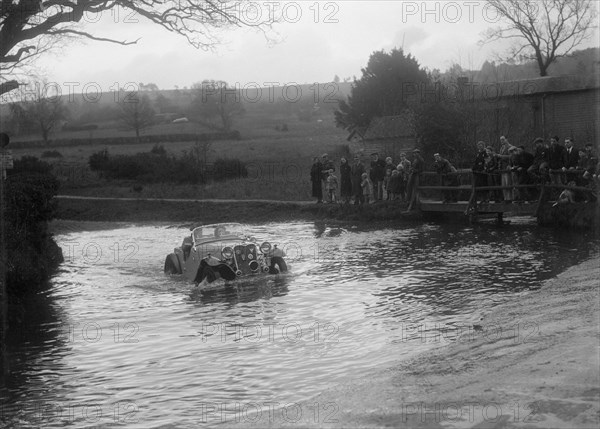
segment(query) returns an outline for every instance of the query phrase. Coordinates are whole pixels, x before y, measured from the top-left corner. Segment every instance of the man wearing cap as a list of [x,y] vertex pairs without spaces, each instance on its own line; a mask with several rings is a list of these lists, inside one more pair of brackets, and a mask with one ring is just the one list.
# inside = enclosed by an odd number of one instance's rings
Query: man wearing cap
[[[441,183],[442,186],[455,186],[455,177],[452,173],[456,171],[456,170],[447,159],[443,158],[439,153],[435,153],[434,156],[435,161],[433,167],[436,172],[440,175]],[[454,191],[443,191],[443,203],[456,202],[457,199]]]
[[419,185],[420,180],[420,176],[424,169],[424,160],[422,157],[418,148],[413,149],[413,160],[411,166],[407,188],[407,199],[412,206],[412,201],[416,196],[416,189]]

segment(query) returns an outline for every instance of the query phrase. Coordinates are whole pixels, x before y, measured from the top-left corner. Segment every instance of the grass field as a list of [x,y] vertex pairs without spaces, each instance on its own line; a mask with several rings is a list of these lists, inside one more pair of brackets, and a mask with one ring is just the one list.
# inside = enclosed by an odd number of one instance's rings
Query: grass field
[[[128,154],[150,151],[155,143],[103,145],[55,146],[13,149],[13,155],[17,158],[24,155],[42,156],[43,152],[50,150],[60,152],[62,158],[43,158],[55,166],[55,171],[61,182],[62,194],[124,197],[129,196],[164,198],[208,198],[267,199],[292,201],[311,200],[310,168],[313,157],[327,152],[338,167],[340,157],[348,153],[347,132],[335,127],[332,115],[323,116],[310,122],[299,121],[295,116],[279,115],[272,116],[263,114],[255,110],[237,120],[235,127],[242,136],[241,140],[221,140],[211,142],[207,155],[208,164],[219,158],[238,158],[247,164],[249,174],[247,178],[202,185],[145,184],[128,181],[104,180],[89,169],[88,162],[90,155],[106,148],[111,155]],[[195,142],[166,142],[162,145],[170,154],[181,155],[183,151],[192,151]],[[192,123],[155,126],[155,133],[173,133],[172,126],[185,126],[185,132],[207,132],[201,126]],[[93,132],[121,136],[123,132],[116,129],[98,130]],[[276,131],[275,126],[283,123],[287,124],[289,132]],[[69,137],[58,133],[55,138]]]

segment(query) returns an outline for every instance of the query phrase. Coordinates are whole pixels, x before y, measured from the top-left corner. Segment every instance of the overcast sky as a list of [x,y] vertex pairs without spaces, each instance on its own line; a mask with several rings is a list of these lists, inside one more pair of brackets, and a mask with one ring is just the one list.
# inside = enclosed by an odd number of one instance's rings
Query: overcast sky
[[[251,29],[235,29],[221,34],[227,43],[219,46],[216,53],[198,50],[190,46],[185,39],[147,22],[138,16],[128,16],[124,10],[89,19],[99,22],[86,24],[86,29],[96,35],[125,40],[141,39],[136,45],[126,46],[90,41],[71,44],[60,53],[43,57],[38,61],[49,81],[64,84],[68,81],[73,89],[92,83],[107,91],[117,83],[121,87],[130,82],[156,83],[160,89],[182,88],[205,79],[217,79],[244,85],[277,82],[281,85],[296,83],[330,82],[336,74],[342,79],[360,75],[372,51],[402,47],[426,67],[444,70],[455,62],[466,68],[479,68],[486,59],[494,60],[494,52],[501,52],[507,47],[500,44],[477,46],[482,34],[489,26],[497,25],[494,13],[485,8],[485,1],[409,1],[308,1],[282,2],[277,6],[259,1],[253,3],[267,18],[271,7],[277,7],[283,14],[283,21],[274,25],[272,36],[279,41],[272,46],[263,35]],[[596,46],[598,32],[583,47]],[[250,14],[253,10],[246,8],[238,13]]]

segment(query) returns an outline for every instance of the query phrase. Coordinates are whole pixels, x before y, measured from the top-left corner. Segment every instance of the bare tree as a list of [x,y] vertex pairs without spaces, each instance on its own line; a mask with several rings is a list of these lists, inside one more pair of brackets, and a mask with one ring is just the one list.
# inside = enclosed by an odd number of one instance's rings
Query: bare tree
[[220,128],[225,131],[231,131],[233,124],[235,118],[244,114],[245,110],[243,106],[239,90],[229,87],[225,81],[205,80],[200,83],[193,84],[192,86],[196,93],[190,107],[194,116],[198,117],[199,121],[208,126],[215,128]]
[[546,76],[549,67],[557,58],[565,56],[591,36],[592,30],[597,24],[597,12],[594,0],[487,0],[488,5],[496,11],[505,23],[504,26],[491,28],[483,35],[482,44],[503,39],[517,39],[510,52],[510,58],[521,58],[536,61],[540,72],[540,76]]
[[120,102],[121,114],[121,120],[126,126],[134,130],[138,139],[140,138],[140,131],[146,128],[154,123],[155,112],[147,95],[140,96],[139,93],[131,92]]
[[124,14],[134,14],[167,30],[185,37],[190,44],[197,48],[212,49],[219,43],[218,30],[229,27],[252,26],[264,32],[270,24],[278,19],[274,14],[258,22],[244,20],[244,14],[239,13],[240,3],[217,0],[198,1],[194,0],[0,0],[0,95],[18,88],[20,83],[16,69],[21,65],[25,65],[38,55],[68,38],[83,38],[126,45],[136,44],[137,40],[116,40],[110,37],[93,34],[87,30],[91,25],[84,27],[78,24],[85,18],[108,11]]
[[45,144],[49,144],[49,138],[51,133],[67,116],[67,110],[60,97],[39,97],[35,100],[32,100],[21,103],[12,103],[10,106],[11,114],[18,127],[19,131],[30,129],[36,129],[40,133]]

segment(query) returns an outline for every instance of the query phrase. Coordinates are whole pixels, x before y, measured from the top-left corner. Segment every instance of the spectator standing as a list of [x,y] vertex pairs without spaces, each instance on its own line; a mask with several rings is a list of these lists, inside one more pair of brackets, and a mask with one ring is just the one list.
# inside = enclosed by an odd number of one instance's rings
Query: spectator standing
[[[512,186],[512,174],[509,168],[509,165],[511,156],[509,152],[509,149],[511,146],[508,140],[505,136],[500,136],[500,143],[501,143],[499,151],[497,155],[498,165],[498,171],[500,172],[501,186],[505,187],[508,186]],[[504,201],[512,201],[513,197],[513,188],[505,188],[502,192]]]
[[[493,150],[493,146],[487,146],[485,150],[485,158],[484,170],[487,176],[487,186],[499,186],[501,181],[498,169],[498,159],[496,155]],[[498,190],[492,190],[491,193],[492,197],[495,202],[501,201],[502,199]],[[489,199],[490,192],[487,193]]]
[[328,202],[331,203],[335,203],[337,202],[336,193],[337,195],[338,184],[338,180],[334,173],[334,169],[330,169],[329,174],[327,178],[326,189],[327,187]]
[[566,174],[566,178],[567,182],[572,181],[577,181],[578,175],[572,171],[576,170],[579,164],[579,151],[575,148],[573,144],[574,142],[572,138],[569,137],[565,139],[565,155],[564,165],[562,169],[564,171],[570,170]]
[[[472,169],[473,178],[473,182],[475,187],[487,186],[487,176],[485,172],[485,144],[482,140],[477,143],[477,152],[474,163]],[[476,191],[476,198],[482,197],[484,200],[487,199],[487,192]]]
[[381,160],[378,153],[374,153],[371,155],[371,159],[369,175],[371,181],[373,185],[373,192],[375,200],[382,200],[383,196],[383,180],[385,176],[385,168],[386,166],[385,161]]
[[393,163],[393,161],[391,157],[387,157],[385,161],[385,165],[384,186],[384,199],[389,200],[391,199],[391,193],[389,190],[389,180],[391,177],[391,173],[396,167]]
[[400,182],[399,189],[399,193],[401,198],[403,202],[406,201],[406,193],[407,183],[409,179],[409,176],[411,168],[411,162],[407,158],[405,153],[401,153],[400,158],[400,162],[396,168],[399,172],[399,177],[400,175],[399,182]]
[[351,168],[352,192],[354,196],[354,204],[356,205],[360,204],[364,202],[361,183],[362,181],[362,176],[365,171],[364,165],[360,160],[359,155],[354,155],[354,163]]
[[388,185],[388,189],[389,195],[391,200],[395,200],[403,198],[400,193],[401,187],[401,180],[400,172],[396,169],[392,170]]
[[348,162],[346,158],[341,158],[340,171],[340,191],[341,201],[347,204],[349,203],[352,195],[352,169]]
[[367,173],[363,173],[361,179],[362,195],[364,200],[367,204],[371,204],[375,202],[374,193],[373,195],[374,190],[373,185]]
[[386,168],[383,182],[384,194],[384,199],[389,201],[390,199],[391,201],[391,195],[390,182],[392,170]]
[[312,196],[317,198],[316,204],[322,203],[323,198],[322,189],[322,165],[318,157],[313,157],[313,163],[310,174],[312,185]]
[[411,164],[408,181],[407,188],[407,199],[410,204],[416,196],[417,188],[420,183],[420,176],[424,169],[424,160],[422,157],[418,148],[413,150],[413,160]]
[[559,136],[553,136],[550,141],[550,146],[548,149],[548,164],[551,183],[556,184],[563,184],[562,176],[559,172],[551,170],[562,170],[565,165],[565,159],[566,149],[559,144]]

